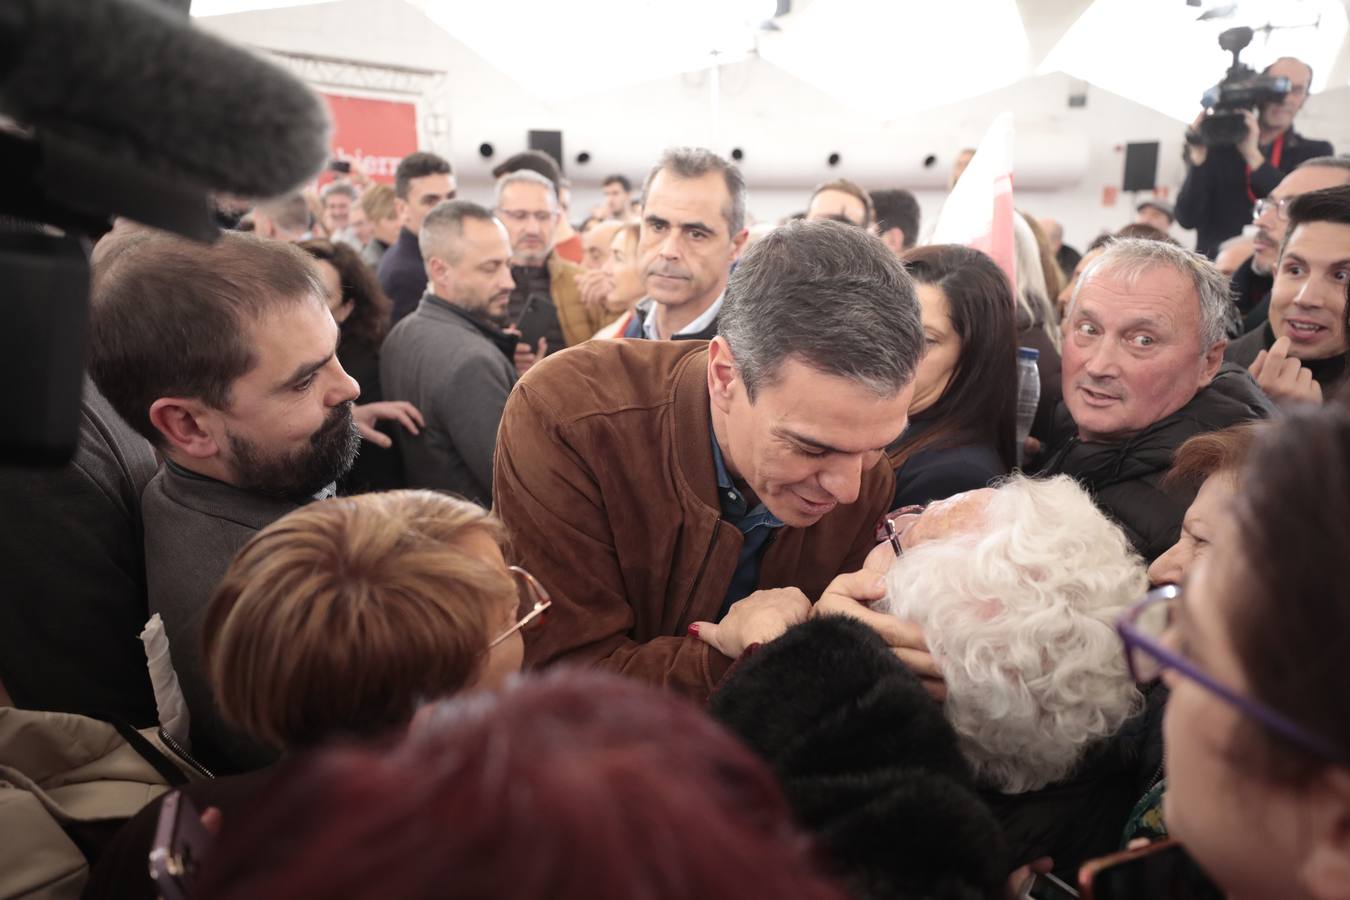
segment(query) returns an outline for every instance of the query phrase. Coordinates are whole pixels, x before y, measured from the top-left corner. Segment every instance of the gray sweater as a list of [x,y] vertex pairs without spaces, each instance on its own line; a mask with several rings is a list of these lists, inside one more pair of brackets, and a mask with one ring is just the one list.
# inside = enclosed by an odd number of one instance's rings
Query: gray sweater
[[382,347],[380,359],[381,382],[386,400],[406,400],[422,412],[426,424],[417,436],[402,432],[398,437],[408,486],[451,491],[485,506],[491,503],[493,455],[503,408],[517,377],[514,365],[507,355],[515,344],[515,338],[475,319],[430,293],[423,298],[416,310],[393,328]]
[[297,507],[297,503],[247,492],[213,479],[195,476],[166,463],[149,483],[142,497],[149,611],[162,615],[172,658],[190,712],[193,754],[219,775],[267,765],[275,756],[228,727],[216,711],[202,659],[203,625],[208,602],[237,551],[261,529]]

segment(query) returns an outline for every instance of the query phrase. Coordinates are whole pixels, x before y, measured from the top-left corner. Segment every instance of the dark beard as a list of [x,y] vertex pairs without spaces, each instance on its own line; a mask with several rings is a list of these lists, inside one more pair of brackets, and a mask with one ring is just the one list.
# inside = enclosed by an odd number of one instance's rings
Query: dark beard
[[277,454],[268,454],[252,441],[229,433],[228,440],[234,458],[233,464],[236,486],[251,492],[269,496],[298,500],[311,496],[349,472],[359,449],[360,435],[352,415],[352,402],[346,402],[334,408],[325,421],[305,445],[296,450]]

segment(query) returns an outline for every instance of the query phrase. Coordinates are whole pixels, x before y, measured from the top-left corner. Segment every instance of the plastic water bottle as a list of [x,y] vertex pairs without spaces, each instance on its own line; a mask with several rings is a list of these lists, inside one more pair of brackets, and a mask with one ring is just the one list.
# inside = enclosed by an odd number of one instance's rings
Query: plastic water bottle
[[1022,467],[1025,444],[1037,411],[1040,397],[1040,379],[1038,365],[1039,351],[1033,348],[1019,347],[1017,360],[1018,378],[1018,389],[1016,411],[1016,440],[1015,449],[1018,468]]

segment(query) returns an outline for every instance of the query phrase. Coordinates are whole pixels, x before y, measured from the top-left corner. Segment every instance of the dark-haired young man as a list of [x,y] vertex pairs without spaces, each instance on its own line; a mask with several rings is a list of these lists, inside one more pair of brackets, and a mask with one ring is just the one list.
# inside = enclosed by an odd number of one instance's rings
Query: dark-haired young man
[[889,189],[871,192],[870,196],[876,221],[876,232],[883,242],[898,255],[915,246],[919,237],[921,217],[921,211],[917,200],[911,192],[903,189]]
[[624,222],[632,220],[632,185],[628,178],[621,174],[611,174],[605,178],[602,184],[602,192],[607,210],[606,218],[612,218]]
[[210,597],[235,552],[260,529],[301,504],[332,495],[335,481],[350,468],[360,443],[352,406],[360,391],[335,358],[339,330],[327,305],[325,290],[303,251],[288,244],[228,232],[208,247],[156,233],[137,235],[96,274],[91,320],[90,375],[119,415],[157,448],[164,464],[144,490],[142,506],[149,612],[161,614],[192,719],[193,750],[215,770],[234,771],[267,761],[269,755],[239,739],[216,715],[200,654],[202,617]]
[[1350,184],[1301,194],[1287,206],[1287,231],[1274,273],[1267,324],[1229,345],[1225,359],[1248,367],[1265,393],[1278,404],[1317,403],[1343,380],[1347,350],[1346,320],[1347,290],[1350,285]]
[[434,153],[417,152],[404,158],[397,167],[395,178],[395,208],[403,223],[398,238],[381,259],[378,272],[381,288],[393,301],[392,322],[396,323],[415,309],[427,288],[428,280],[418,243],[418,237],[423,219],[439,202],[456,197],[456,184],[450,163]]

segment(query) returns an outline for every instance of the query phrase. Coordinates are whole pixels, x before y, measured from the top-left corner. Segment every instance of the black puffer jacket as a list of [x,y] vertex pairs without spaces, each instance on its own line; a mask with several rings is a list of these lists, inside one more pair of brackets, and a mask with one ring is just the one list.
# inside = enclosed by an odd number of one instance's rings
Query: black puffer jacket
[[1177,412],[1157,422],[1127,440],[1117,443],[1084,442],[1077,437],[1077,428],[1064,405],[1057,411],[1053,439],[1034,473],[1040,475],[1070,474],[1092,495],[1098,507],[1121,526],[1137,552],[1150,563],[1177,542],[1184,513],[1195,497],[1196,487],[1164,491],[1160,485],[1180,445],[1193,436],[1222,429],[1249,420],[1269,417],[1274,409],[1248,373],[1242,367],[1225,362],[1210,385]]
[[712,715],[737,734],[775,770],[800,821],[821,841],[828,858],[858,898],[1000,898],[1010,868],[998,824],[974,791],[971,771],[958,750],[956,734],[915,677],[890,651],[875,632],[855,620],[834,616],[809,620],[742,659],[726,676],[709,704]]

